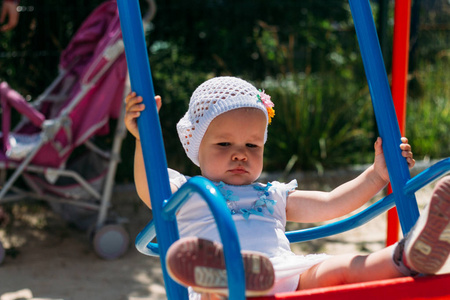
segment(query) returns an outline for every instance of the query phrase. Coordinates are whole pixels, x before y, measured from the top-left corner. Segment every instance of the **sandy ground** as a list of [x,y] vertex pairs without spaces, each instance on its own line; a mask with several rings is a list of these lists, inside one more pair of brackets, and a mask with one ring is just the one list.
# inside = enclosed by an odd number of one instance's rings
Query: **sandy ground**
[[[142,255],[131,245],[128,251],[122,258],[112,261],[106,261],[99,258],[92,249],[86,232],[70,227],[57,215],[42,205],[16,206],[18,216],[15,220],[7,235],[4,229],[0,229],[0,239],[6,248],[13,246],[16,251],[9,251],[0,269],[0,300],[37,299],[50,299],[79,300],[93,299],[102,300],[147,300],[166,299],[159,259]],[[294,251],[301,253],[317,251],[332,254],[349,253],[365,253],[382,248],[386,237],[386,216],[382,215],[360,228],[311,243],[294,244]],[[151,218],[150,211],[140,203],[132,186],[122,186],[115,189],[113,202],[115,211],[129,219],[127,226],[132,241]],[[420,190],[416,195],[421,208],[430,197],[432,186]],[[333,184],[318,182],[324,189],[331,188]],[[316,188],[312,182],[309,187]],[[336,175],[342,180],[342,176]]]

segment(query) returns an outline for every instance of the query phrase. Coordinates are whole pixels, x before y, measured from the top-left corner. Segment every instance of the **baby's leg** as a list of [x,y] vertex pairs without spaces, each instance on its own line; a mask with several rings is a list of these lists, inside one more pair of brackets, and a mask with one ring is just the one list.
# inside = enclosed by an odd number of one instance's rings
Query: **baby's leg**
[[300,276],[299,288],[303,289],[383,279],[393,278],[401,276],[414,276],[420,273],[425,274],[434,274],[440,270],[448,258],[450,251],[450,176],[446,176],[437,183],[429,204],[423,212],[413,228],[406,238],[402,239],[399,243],[366,256],[339,256],[333,257],[313,267]]
[[334,256],[314,266],[305,272],[300,276],[299,289],[305,289],[345,284],[369,281],[381,279],[394,278],[403,276],[394,264],[392,259],[393,249],[394,245],[368,255],[344,255]]

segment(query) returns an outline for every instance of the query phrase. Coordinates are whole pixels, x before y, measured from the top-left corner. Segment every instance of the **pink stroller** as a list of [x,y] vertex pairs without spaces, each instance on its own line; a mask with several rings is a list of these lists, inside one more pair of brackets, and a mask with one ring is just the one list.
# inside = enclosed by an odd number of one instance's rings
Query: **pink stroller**
[[[116,1],[106,1],[92,12],[84,22],[60,57],[60,74],[38,99],[31,104],[27,102],[4,81],[0,86],[0,98],[3,111],[0,150],[0,204],[30,198],[49,201],[51,207],[65,219],[84,229],[91,227],[94,247],[99,256],[106,259],[114,259],[124,254],[129,245],[129,236],[122,226],[108,219],[107,214],[122,142],[126,132],[123,122],[122,105],[125,94],[129,92],[127,68]],[[109,133],[110,119],[118,119],[112,144],[107,151],[94,144],[95,139]],[[11,108],[15,109],[24,117],[14,130],[10,131]],[[0,264],[4,256],[4,250],[0,241]],[[23,179],[18,185],[19,177]]]

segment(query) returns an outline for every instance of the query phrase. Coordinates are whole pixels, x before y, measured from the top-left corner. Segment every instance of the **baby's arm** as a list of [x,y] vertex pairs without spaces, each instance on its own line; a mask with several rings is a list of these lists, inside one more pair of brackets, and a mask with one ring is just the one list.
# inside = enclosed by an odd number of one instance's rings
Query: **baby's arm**
[[[137,119],[145,108],[142,97],[136,95],[134,91],[125,98],[126,106],[126,112],[124,121],[128,130],[136,139],[134,163],[134,179],[137,192],[141,200],[151,209],[151,204],[146,173],[144,162],[143,155],[137,123]],[[156,96],[155,99],[158,112],[160,110],[162,103],[160,96]],[[172,193],[176,189],[171,185]]]
[[[308,223],[325,221],[339,217],[349,213],[360,207],[368,201],[380,191],[389,181],[389,177],[384,157],[381,138],[378,138],[375,144],[375,158],[374,163],[360,175],[354,179],[341,185],[332,191],[328,192],[297,190],[288,195],[286,212],[288,221]],[[402,138],[402,143],[400,147],[402,154],[406,159],[410,168],[414,166],[415,162],[411,151],[411,147],[406,138]]]

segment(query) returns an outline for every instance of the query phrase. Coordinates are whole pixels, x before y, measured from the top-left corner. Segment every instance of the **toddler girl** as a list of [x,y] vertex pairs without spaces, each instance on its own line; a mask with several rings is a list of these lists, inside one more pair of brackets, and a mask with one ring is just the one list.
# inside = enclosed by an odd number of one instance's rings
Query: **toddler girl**
[[[362,206],[386,186],[389,180],[380,138],[375,142],[375,162],[359,176],[329,192],[296,190],[297,180],[285,183],[275,181],[265,184],[256,182],[262,171],[264,145],[267,138],[267,128],[275,114],[274,106],[269,96],[242,79],[231,77],[217,77],[204,82],[193,92],[187,112],[177,125],[179,137],[187,155],[201,170],[202,176],[212,181],[224,196],[238,232],[245,267],[247,296],[262,295],[319,287],[412,275],[419,273],[436,273],[448,257],[450,237],[441,232],[447,227],[450,214],[450,177],[435,192],[428,212],[424,213],[417,226],[408,237],[395,245],[367,255],[349,255],[329,256],[325,254],[297,255],[292,252],[285,234],[286,221],[309,223],[326,221],[349,213]],[[194,195],[178,212],[177,219],[181,239],[172,245],[167,254],[167,269],[172,278],[183,285],[190,286],[190,299],[201,298],[196,292],[204,293],[203,299],[228,294],[224,259],[216,224],[207,204],[198,195]],[[128,129],[136,138],[135,169],[135,181],[139,197],[150,207],[150,200],[136,120],[143,108],[142,99],[132,92],[127,98],[125,123]],[[172,170],[168,170],[173,193],[190,178]],[[413,167],[415,163],[407,138],[403,138],[400,148],[409,166]],[[428,224],[441,223],[440,231],[436,231]],[[161,98],[156,96],[158,111],[161,106]],[[446,214],[436,215],[437,210]]]

